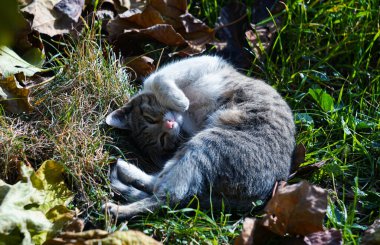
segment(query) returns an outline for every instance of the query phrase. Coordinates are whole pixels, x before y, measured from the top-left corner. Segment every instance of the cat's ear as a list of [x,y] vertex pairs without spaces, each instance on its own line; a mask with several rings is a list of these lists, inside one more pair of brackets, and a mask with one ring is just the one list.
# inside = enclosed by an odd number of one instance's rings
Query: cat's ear
[[128,118],[130,113],[132,109],[132,105],[130,104],[128,104],[116,110],[109,114],[106,118],[106,123],[110,126],[121,129],[129,129],[129,122]]

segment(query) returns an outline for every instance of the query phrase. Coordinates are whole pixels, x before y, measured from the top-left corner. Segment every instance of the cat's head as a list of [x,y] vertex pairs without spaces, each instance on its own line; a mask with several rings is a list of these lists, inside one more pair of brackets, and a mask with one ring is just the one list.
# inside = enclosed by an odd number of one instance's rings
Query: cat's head
[[178,147],[181,142],[181,127],[183,123],[183,118],[181,114],[177,112],[171,111],[161,106],[154,95],[150,93],[143,93],[134,97],[124,106],[114,111],[106,117],[106,122],[107,124],[114,127],[127,130],[129,135],[143,152],[149,154],[152,160],[160,156],[173,152]]

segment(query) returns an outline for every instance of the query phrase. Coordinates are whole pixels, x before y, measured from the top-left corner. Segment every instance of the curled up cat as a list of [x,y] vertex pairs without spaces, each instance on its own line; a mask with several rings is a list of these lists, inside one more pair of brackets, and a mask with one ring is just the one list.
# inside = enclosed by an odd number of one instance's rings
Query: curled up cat
[[211,201],[214,209],[224,206],[236,211],[248,211],[253,207],[251,203],[258,199],[265,200],[270,196],[276,181],[286,180],[289,174],[295,143],[295,127],[291,110],[281,96],[270,86],[263,81],[248,77],[240,73],[227,62],[219,57],[206,55],[181,60],[164,66],[146,78],[142,90],[130,99],[126,105],[107,116],[106,121],[110,126],[126,130],[126,137],[131,137],[142,151],[150,156],[153,161],[168,153],[174,152],[173,156],[162,164],[162,170],[154,174],[147,174],[136,166],[119,159],[110,174],[111,185],[124,196],[128,204],[119,206],[113,203],[105,203],[105,208],[112,214],[120,218],[129,218],[149,210],[153,210],[168,202],[172,205],[179,204],[187,204],[196,194],[202,207],[209,207]]

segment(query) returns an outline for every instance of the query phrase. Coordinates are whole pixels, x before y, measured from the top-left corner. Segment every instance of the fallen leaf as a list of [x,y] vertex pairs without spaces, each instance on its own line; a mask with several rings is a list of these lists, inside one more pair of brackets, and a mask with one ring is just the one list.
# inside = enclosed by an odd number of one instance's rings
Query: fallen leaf
[[189,13],[186,13],[182,15],[181,14],[180,19],[183,25],[185,31],[178,30],[179,32],[184,38],[187,42],[190,47],[186,49],[179,52],[186,52],[191,55],[194,54],[201,53],[206,50],[206,45],[208,44],[217,45],[218,50],[220,46],[225,44],[217,41],[215,37],[215,30],[207,26],[206,24]]
[[186,44],[186,42],[182,36],[175,31],[171,25],[163,24],[159,24],[143,29],[135,29],[125,30],[123,34],[120,36],[132,36],[137,34],[141,37],[150,38],[154,39],[162,43],[172,46],[181,46]]
[[257,219],[251,218],[245,218],[243,224],[242,232],[241,233],[239,237],[234,241],[234,245],[253,244],[253,239],[256,220]]
[[144,40],[154,40],[167,45],[181,47],[182,49],[170,55],[180,53],[190,55],[203,52],[206,48],[206,44],[218,45],[214,30],[210,28],[204,23],[187,12],[187,0],[176,1],[172,0],[153,0],[148,3],[143,11],[136,9],[131,9],[118,15],[115,19],[110,21],[107,25],[107,30],[109,34],[109,38],[114,44],[118,50],[122,50],[125,56],[138,55],[142,55],[132,51],[124,50],[133,39],[137,44]]
[[323,227],[322,225],[325,215],[327,207],[327,191],[319,187],[311,185],[305,181],[299,183],[282,187],[280,186],[273,197],[268,202],[264,210],[266,213],[262,220],[263,225],[273,232],[280,235],[291,234],[306,235],[314,232],[323,231]]
[[182,23],[180,19],[181,15],[186,13],[187,11],[187,1],[185,0],[152,0],[150,1],[149,2],[150,7],[151,6],[161,13],[165,20],[165,23],[173,26],[174,29],[182,28]]
[[298,144],[296,147],[294,154],[293,160],[291,168],[291,172],[293,172],[297,170],[301,164],[305,162],[306,149],[304,145],[302,144]]
[[154,71],[155,69],[154,60],[146,56],[138,56],[136,57],[130,57],[126,58],[124,63],[134,71],[136,72],[137,79],[139,77],[144,77],[148,75]]
[[340,230],[330,229],[328,230],[311,233],[305,236],[304,239],[305,244],[310,245],[338,245],[343,244],[342,238],[342,234]]
[[245,218],[243,225],[242,233],[240,235],[234,242],[234,245],[253,245],[251,244],[259,245],[263,244],[264,245],[269,243],[274,240],[279,239],[278,235],[273,233],[267,229],[263,226],[262,227],[261,221],[255,218]]
[[[37,206],[43,203],[43,194],[36,190],[29,181],[23,182],[19,182],[13,185],[8,185],[0,179],[0,204],[0,244],[32,244],[42,236],[46,237],[48,232],[51,228],[52,224],[45,216],[43,212],[36,210],[31,210],[24,207],[33,206]],[[24,177],[28,178],[30,177],[26,176]]]
[[[97,12],[102,11],[104,8],[109,10],[112,9],[115,13],[116,14],[120,14],[128,10],[137,9],[142,10],[146,7],[147,3],[147,0],[103,0],[99,6]],[[111,8],[109,7],[112,6]]]
[[34,109],[30,101],[29,95],[33,87],[40,86],[46,83],[51,81],[54,77],[46,78],[48,77],[43,77],[38,74],[37,73],[30,77],[26,77],[23,73],[18,73],[13,76],[8,77],[4,79],[0,79],[0,104],[3,105],[6,110],[12,113],[17,114],[24,112],[29,112]]
[[[53,235],[62,229],[65,223],[73,217],[72,212],[62,205],[65,201],[62,196],[57,199],[61,200],[52,202],[51,197],[54,192],[56,199],[61,192],[57,191],[63,189],[60,187],[56,188],[55,183],[61,183],[63,176],[51,178],[55,181],[48,181],[52,186],[46,186],[43,184],[46,177],[42,178],[32,178],[35,174],[32,168],[21,165],[22,180],[13,185],[8,185],[0,179],[0,244],[42,244],[49,236]],[[57,163],[50,161],[48,165],[56,165]],[[43,163],[43,168],[46,168],[47,163]],[[37,189],[35,186],[41,186]]]
[[18,81],[16,80],[15,76],[11,76],[0,80],[0,105],[4,106],[4,109],[12,113],[18,114],[24,112],[30,112],[33,108],[29,101],[30,90],[20,85]]
[[342,244],[342,236],[341,231],[333,229],[324,230],[322,225],[325,215],[327,207],[327,193],[324,189],[308,184],[305,180],[300,183],[286,186],[281,181],[276,187],[277,189],[272,198],[268,202],[264,210],[263,218],[246,218],[243,224],[243,229],[241,234],[234,242],[235,245],[246,245],[250,244],[261,245],[269,244],[300,245],[320,245],[324,244],[335,245]]
[[370,226],[368,228],[364,233],[360,244],[363,245],[376,245],[380,244],[380,219],[376,219],[373,224]]
[[119,18],[127,20],[137,25],[142,28],[145,28],[153,26],[157,24],[165,24],[165,22],[163,18],[160,13],[155,9],[149,5],[143,10],[145,11],[142,11],[138,9],[133,9],[125,12],[119,15]]
[[84,0],[60,0],[54,7],[54,9],[55,11],[64,15],[71,19],[72,21],[76,22],[80,19],[79,18],[81,15],[84,5]]
[[35,188],[45,192],[45,203],[39,207],[46,212],[52,208],[57,205],[65,205],[69,203],[73,195],[69,189],[65,185],[63,177],[65,171],[62,165],[52,160],[46,160],[40,167],[36,172],[31,175],[31,180]]
[[148,244],[155,245],[161,244],[150,237],[139,231],[131,231],[133,230],[125,231],[117,231],[113,233],[109,234],[108,232],[101,230],[88,230],[88,231],[76,233],[74,232],[65,232],[61,234],[57,237],[46,242],[45,245],[76,244],[86,244],[84,245],[97,244],[109,245],[118,244],[139,244],[143,245]]
[[34,15],[32,23],[32,29],[44,34],[51,36],[68,33],[74,28],[74,21],[65,14],[59,14],[55,9],[54,11],[54,7],[60,0],[34,0],[34,1],[20,10],[27,13]]
[[7,47],[3,46],[4,47],[0,47],[0,74],[4,77],[12,76],[13,75],[21,72],[25,74],[25,76],[31,76],[38,72],[42,71],[41,69],[37,67],[30,64],[24,60],[18,55],[13,51]]

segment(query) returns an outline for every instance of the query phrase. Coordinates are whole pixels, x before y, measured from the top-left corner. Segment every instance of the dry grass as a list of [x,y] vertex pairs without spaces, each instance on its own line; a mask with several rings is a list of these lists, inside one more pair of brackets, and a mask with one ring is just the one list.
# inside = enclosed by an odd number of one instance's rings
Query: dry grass
[[127,100],[131,91],[128,79],[128,75],[108,46],[97,42],[96,31],[89,30],[76,40],[69,40],[58,58],[54,58],[54,68],[62,71],[61,75],[49,84],[34,91],[33,98],[37,106],[33,113],[14,119],[7,117],[5,113],[0,113],[0,165],[1,169],[0,178],[13,183],[17,176],[17,167],[20,162],[29,163],[36,168],[45,160],[52,159],[59,161],[66,166],[70,188],[76,192],[75,206],[81,209],[86,214],[92,210],[97,210],[102,200],[111,192],[107,191],[106,167],[111,161],[105,145],[113,140],[108,136],[104,122],[104,118],[110,111]]

